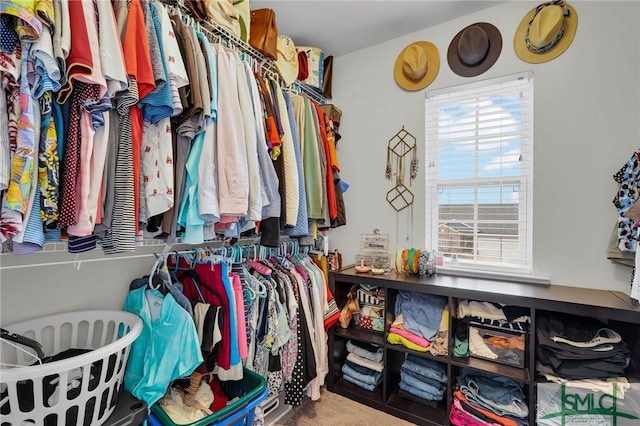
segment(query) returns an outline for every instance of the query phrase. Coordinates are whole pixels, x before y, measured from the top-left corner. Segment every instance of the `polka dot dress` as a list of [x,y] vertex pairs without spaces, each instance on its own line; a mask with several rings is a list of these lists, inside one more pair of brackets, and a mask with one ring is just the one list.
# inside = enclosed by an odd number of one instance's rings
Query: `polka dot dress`
[[304,383],[303,360],[303,354],[301,330],[300,315],[296,315],[298,350],[295,364],[292,373],[291,382],[285,384],[285,404],[296,406],[300,405],[304,397]]
[[18,42],[18,35],[15,30],[15,20],[16,18],[8,14],[0,14],[0,50],[8,54],[12,53],[15,49]]
[[64,228],[77,224],[76,186],[80,169],[80,151],[81,139],[80,122],[82,106],[89,100],[94,100],[98,98],[99,94],[99,85],[89,84],[76,80],[72,94],[69,121],[69,127],[65,143],[64,158],[64,172],[62,175],[62,200],[59,221],[59,227]]

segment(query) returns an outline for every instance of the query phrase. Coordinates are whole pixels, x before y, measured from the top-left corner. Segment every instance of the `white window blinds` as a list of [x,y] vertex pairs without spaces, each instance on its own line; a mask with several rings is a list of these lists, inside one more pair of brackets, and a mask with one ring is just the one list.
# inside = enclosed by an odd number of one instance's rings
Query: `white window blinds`
[[477,82],[429,92],[426,99],[426,242],[432,248],[436,247],[444,258],[445,266],[475,270],[486,270],[504,273],[530,274],[532,269],[533,99],[533,74],[526,73]]

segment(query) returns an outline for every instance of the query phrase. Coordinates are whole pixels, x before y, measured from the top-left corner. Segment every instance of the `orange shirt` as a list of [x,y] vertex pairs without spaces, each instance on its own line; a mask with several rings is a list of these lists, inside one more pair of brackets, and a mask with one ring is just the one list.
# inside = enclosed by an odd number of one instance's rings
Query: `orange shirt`
[[327,130],[327,138],[330,157],[331,163],[331,167],[336,170],[340,172],[340,167],[338,161],[336,150],[336,143],[334,135],[334,131],[332,125],[331,118],[325,113],[326,126]]
[[[329,210],[329,215],[332,221],[337,218],[337,204],[333,173],[333,167],[330,156],[330,150],[327,137],[327,115],[320,109],[318,104],[314,100],[312,103],[318,117],[321,137],[323,145],[323,149],[327,165],[326,174],[327,199]],[[326,224],[326,228],[330,226],[330,224]]]
[[[141,4],[139,0],[131,0],[123,40],[123,50],[127,74],[136,80],[138,89],[138,100],[142,99],[155,88],[155,80],[151,63],[150,52],[145,26],[144,15]],[[142,114],[140,109],[132,106],[131,111],[132,138],[134,181],[134,200],[136,231],[138,231],[140,194],[140,153],[142,141]]]

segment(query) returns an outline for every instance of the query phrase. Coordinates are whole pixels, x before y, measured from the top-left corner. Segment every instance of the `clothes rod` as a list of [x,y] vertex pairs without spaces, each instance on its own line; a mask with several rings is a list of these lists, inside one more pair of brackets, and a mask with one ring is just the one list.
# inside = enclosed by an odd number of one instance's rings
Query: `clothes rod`
[[70,264],[76,266],[76,270],[79,270],[79,265],[86,262],[107,261],[111,261],[126,260],[147,257],[154,257],[156,253],[146,253],[148,254],[143,254],[127,256],[113,257],[96,258],[88,259],[78,259],[66,261],[53,262],[39,263],[32,263],[20,265],[0,266],[0,271],[12,269],[17,269],[37,267],[43,267],[56,266]]
[[[159,252],[153,252],[149,253],[127,256],[94,258],[86,259],[81,259],[77,257],[73,260],[69,260],[56,262],[34,263],[20,265],[0,266],[0,270],[17,269],[35,267],[44,267],[64,265],[70,264],[75,266],[78,271],[80,268],[81,264],[88,262],[107,261],[112,261],[127,260],[148,257],[156,257]],[[192,251],[203,247],[194,247],[192,250],[170,251],[166,254],[176,254],[180,255],[192,253]],[[222,249],[222,247],[212,249],[214,250]]]
[[[182,247],[177,250],[172,250],[173,245],[164,245],[160,251],[160,246],[140,246],[140,249],[158,248],[147,253],[135,254],[124,256],[110,257],[106,255],[102,257],[83,259],[79,258],[82,253],[76,253],[75,259],[71,260],[63,260],[55,262],[36,262],[17,265],[0,266],[0,271],[36,267],[44,267],[64,265],[68,264],[73,265],[76,271],[80,269],[81,265],[86,262],[109,261],[114,261],[134,259],[148,257],[156,257],[160,252],[169,255],[175,254],[180,255],[192,253],[194,250],[206,248],[214,250],[225,249],[231,247],[249,247],[253,245],[275,250],[279,249],[279,247],[270,247],[260,246],[259,242],[259,238],[243,238],[237,240],[233,246],[229,245],[225,245],[225,241],[214,241],[208,242],[188,248]],[[281,236],[280,238],[282,243],[288,243],[292,241],[288,236]],[[36,254],[56,253],[43,251]],[[58,251],[57,253],[74,254],[64,251]],[[182,246],[187,243],[176,243],[175,245]],[[219,245],[214,248],[213,245]],[[91,251],[84,253],[93,253]]]

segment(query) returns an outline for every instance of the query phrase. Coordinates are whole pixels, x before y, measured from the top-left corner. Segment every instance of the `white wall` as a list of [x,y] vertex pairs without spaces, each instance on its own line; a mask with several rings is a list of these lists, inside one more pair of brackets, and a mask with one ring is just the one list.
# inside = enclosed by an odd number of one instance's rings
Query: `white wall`
[[[399,247],[424,247],[424,158],[420,162],[420,174],[410,187],[415,195],[413,211],[406,209],[398,216],[384,198],[392,184],[384,178],[387,140],[404,126],[418,138],[419,155],[424,155],[424,91],[404,92],[393,81],[392,67],[398,53],[411,42],[423,39],[436,43],[443,59],[438,77],[428,89],[437,88],[533,69],[535,74],[535,104],[534,275],[550,276],[553,283],[594,288],[627,290],[631,269],[611,264],[603,255],[615,218],[615,210],[611,202],[616,189],[612,176],[638,146],[640,129],[640,3],[572,1],[580,17],[576,38],[568,51],[552,62],[532,66],[519,61],[512,50],[512,36],[521,18],[535,3],[518,1],[509,3],[364,50],[334,59],[334,101],[343,111],[339,152],[342,169],[341,177],[352,186],[345,195],[348,225],[331,232],[331,245],[343,250],[345,262],[350,263],[358,250],[360,234],[377,228],[391,236],[391,251]],[[70,262],[53,266],[0,269],[0,325],[51,313],[85,309],[121,309],[130,281],[147,272],[153,262],[152,256],[136,257],[155,249],[145,249],[123,259],[82,263],[78,271]],[[461,29],[476,21],[490,21],[502,31],[503,51],[497,63],[486,73],[472,80],[453,75],[446,62],[446,52],[450,39]],[[65,253],[42,253],[24,257],[0,255],[0,266],[7,267],[37,263],[69,262],[76,256]],[[100,251],[80,255],[80,259],[102,258]]]
[[[55,313],[82,310],[111,309],[121,310],[131,281],[147,273],[155,261],[153,256],[142,254],[162,251],[162,247],[139,249],[135,253],[111,256],[117,260],[107,259],[99,249],[78,256],[64,252],[46,252],[23,256],[7,254],[0,255],[0,324],[5,325],[22,320]],[[79,264],[74,262],[79,259]]]
[[[513,35],[522,17],[539,2],[514,1],[334,59],[334,103],[343,110],[338,151],[342,166],[341,176],[351,187],[345,194],[348,226],[331,231],[331,246],[343,250],[345,263],[352,262],[358,250],[360,234],[372,232],[376,228],[390,235],[393,254],[398,247],[425,247],[424,204],[424,91],[408,92],[398,88],[393,78],[393,65],[398,53],[407,45],[416,40],[432,41],[440,50],[441,63],[439,74],[428,90],[529,70],[534,71],[534,257],[534,275],[550,277],[552,283],[573,286],[628,291],[631,269],[611,263],[605,256],[608,239],[616,218],[616,211],[612,203],[617,187],[612,178],[639,146],[640,80],[640,2],[571,1],[579,16],[577,33],[570,48],[554,61],[533,65],[519,61],[513,50]],[[449,42],[460,29],[479,21],[490,22],[500,29],[503,39],[502,53],[495,65],[481,76],[470,78],[459,77],[450,70],[446,58]],[[387,141],[403,127],[417,137],[420,160],[420,173],[410,188],[415,195],[413,210],[408,208],[397,214],[384,197],[394,184],[384,178]]]

